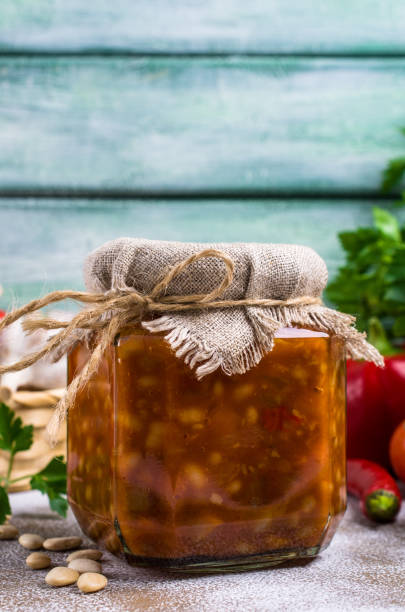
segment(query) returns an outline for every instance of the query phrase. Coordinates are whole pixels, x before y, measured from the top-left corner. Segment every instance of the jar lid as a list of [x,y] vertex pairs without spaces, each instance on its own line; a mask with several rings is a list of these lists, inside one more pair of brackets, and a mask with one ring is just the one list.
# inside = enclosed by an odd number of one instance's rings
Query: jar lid
[[87,256],[84,267],[84,276],[87,289],[92,292],[135,292],[147,297],[174,266],[189,262],[164,284],[163,297],[170,302],[169,296],[181,297],[184,303],[190,298],[212,295],[226,274],[226,260],[232,263],[231,279],[223,290],[210,301],[210,307],[204,308],[190,300],[186,311],[171,310],[169,305],[162,315],[142,322],[143,327],[151,332],[164,332],[166,339],[178,357],[183,359],[191,368],[195,368],[198,379],[219,368],[229,375],[245,372],[258,363],[265,353],[272,350],[277,330],[288,327],[301,327],[344,337],[348,355],[354,358],[364,358],[380,361],[380,355],[353,326],[354,318],[323,306],[321,296],[327,282],[327,268],[322,258],[310,247],[283,244],[233,243],[214,244],[170,242],[131,238],[122,238],[105,244]]

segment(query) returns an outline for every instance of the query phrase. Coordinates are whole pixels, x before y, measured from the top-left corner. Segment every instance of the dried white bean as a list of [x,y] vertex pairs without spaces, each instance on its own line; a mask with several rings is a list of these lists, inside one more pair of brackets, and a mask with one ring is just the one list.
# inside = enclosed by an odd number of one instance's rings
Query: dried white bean
[[48,550],[57,551],[63,551],[72,549],[77,548],[82,544],[82,540],[80,537],[76,537],[72,536],[73,537],[59,537],[46,539],[43,543],[43,547]]
[[101,559],[103,554],[102,551],[95,549],[85,549],[83,550],[79,550],[71,553],[67,558],[67,562],[69,563],[75,559],[83,558],[87,559],[91,559],[97,561]]
[[64,567],[55,567],[48,573],[45,579],[46,583],[52,586],[59,587],[68,585],[73,584],[77,581],[79,577],[79,573],[72,569]]
[[69,563],[68,567],[77,571],[81,574],[86,573],[101,573],[101,564],[94,560],[83,558],[78,558],[80,559],[75,559]]
[[0,540],[5,540],[14,539],[18,536],[19,532],[17,528],[14,525],[10,524],[0,525]]
[[18,542],[25,548],[30,550],[34,550],[42,548],[44,540],[42,537],[36,534],[28,533],[24,533],[19,537]]
[[92,593],[104,589],[107,584],[108,580],[104,575],[97,573],[85,573],[81,574],[77,582],[77,585],[80,590],[85,593]]
[[40,552],[34,552],[29,555],[26,559],[26,563],[28,567],[35,570],[39,569],[43,569],[49,567],[51,563],[50,557],[44,553]]

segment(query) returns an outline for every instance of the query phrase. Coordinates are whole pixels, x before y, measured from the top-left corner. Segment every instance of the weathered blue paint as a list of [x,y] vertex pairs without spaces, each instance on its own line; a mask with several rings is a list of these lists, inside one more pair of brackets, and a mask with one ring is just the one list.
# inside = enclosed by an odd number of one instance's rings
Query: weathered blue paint
[[369,193],[378,190],[381,170],[390,157],[404,153],[405,143],[397,128],[405,123],[405,59],[376,60],[322,59],[201,59],[11,58],[1,58],[0,63],[0,189],[79,188],[174,192],[256,192]]

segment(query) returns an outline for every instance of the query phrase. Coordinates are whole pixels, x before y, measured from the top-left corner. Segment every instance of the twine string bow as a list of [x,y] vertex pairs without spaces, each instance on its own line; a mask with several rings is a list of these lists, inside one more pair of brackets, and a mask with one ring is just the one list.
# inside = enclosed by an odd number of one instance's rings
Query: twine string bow
[[[104,354],[119,332],[128,324],[141,321],[146,313],[180,312],[184,311],[247,306],[263,307],[309,305],[322,303],[319,297],[303,296],[286,300],[262,299],[219,300],[234,279],[234,263],[225,253],[215,249],[205,249],[174,265],[156,285],[148,295],[141,294],[132,288],[114,289],[104,293],[92,293],[76,291],[54,291],[42,298],[34,300],[6,315],[0,323],[0,332],[14,322],[51,304],[70,299],[88,306],[73,317],[71,321],[65,322],[47,318],[27,318],[22,325],[27,334],[39,329],[61,330],[50,338],[40,350],[25,356],[19,361],[12,364],[0,366],[0,375],[7,372],[23,370],[47,356],[54,356],[59,350],[58,359],[64,354],[63,346],[70,339],[74,338],[76,330],[90,330],[98,332],[90,357],[83,369],[74,377],[56,408],[47,428],[48,440],[54,446],[60,426],[64,420],[68,409],[73,406],[77,395],[85,386],[97,371]],[[225,273],[221,282],[211,292],[204,294],[180,295],[165,295],[169,285],[178,275],[195,262],[208,257],[218,257],[225,265]]]

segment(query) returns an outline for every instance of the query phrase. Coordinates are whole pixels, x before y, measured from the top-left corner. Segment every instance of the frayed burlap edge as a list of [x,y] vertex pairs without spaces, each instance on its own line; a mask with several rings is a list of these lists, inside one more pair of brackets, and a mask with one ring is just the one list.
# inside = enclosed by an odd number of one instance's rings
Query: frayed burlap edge
[[191,332],[186,323],[179,323],[179,317],[174,318],[168,314],[151,321],[143,322],[142,327],[152,333],[163,333],[168,332],[164,337],[178,358],[183,359],[186,365],[195,370],[196,376],[199,380],[218,369],[222,370],[226,375],[242,374],[259,363],[263,356],[273,349],[276,332],[281,328],[292,327],[305,328],[330,334],[338,337],[344,341],[346,357],[356,360],[362,359],[373,362],[380,367],[384,367],[384,360],[376,348],[366,341],[366,334],[357,331],[354,327],[355,318],[323,306],[300,306],[299,308],[293,307],[281,307],[264,309],[254,314],[250,313],[250,318],[254,317],[255,321],[256,338],[254,342],[242,351],[225,359],[209,346],[209,342],[200,340]]

